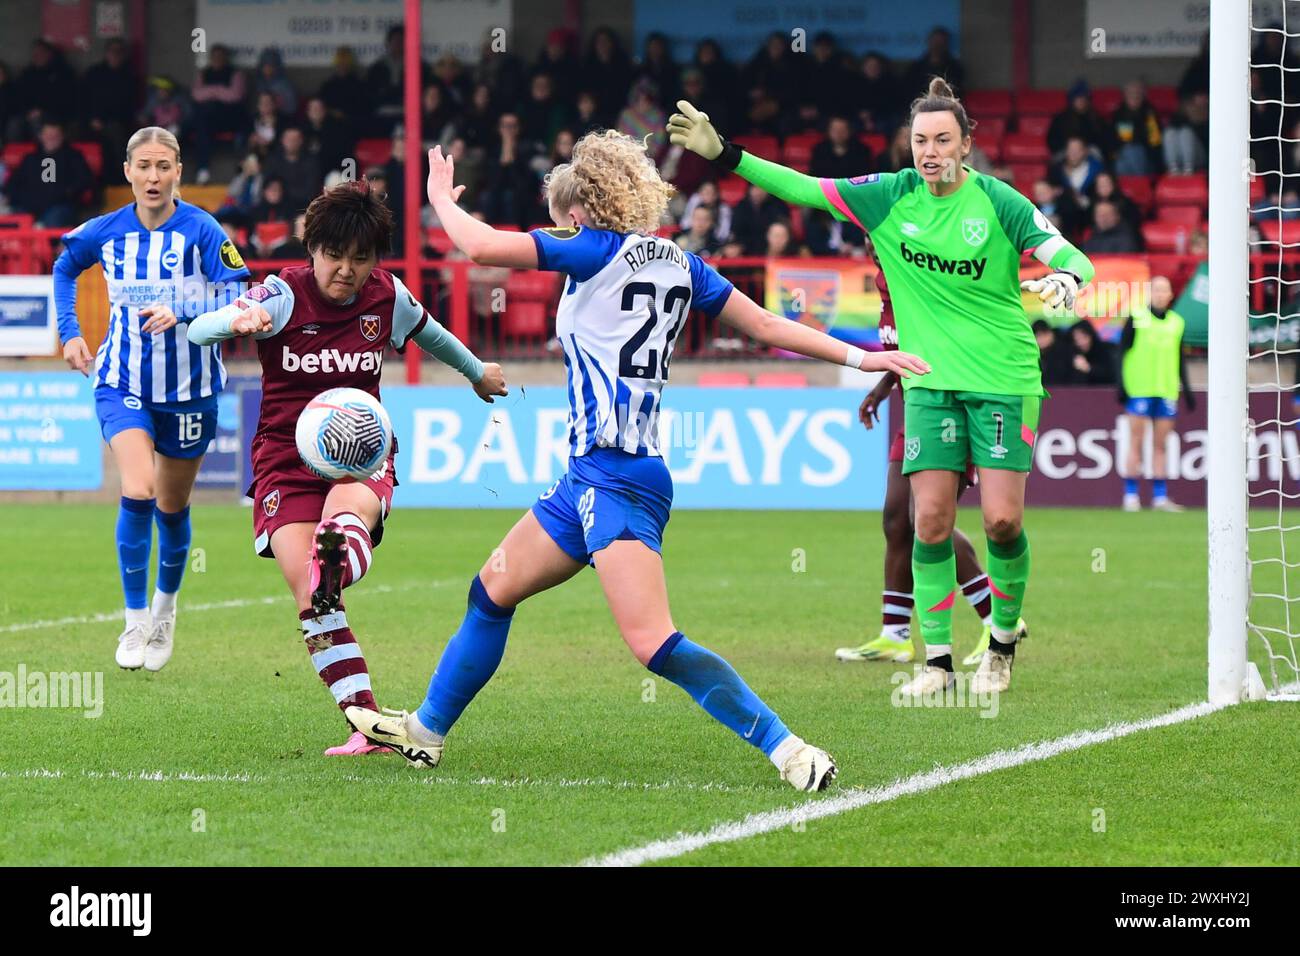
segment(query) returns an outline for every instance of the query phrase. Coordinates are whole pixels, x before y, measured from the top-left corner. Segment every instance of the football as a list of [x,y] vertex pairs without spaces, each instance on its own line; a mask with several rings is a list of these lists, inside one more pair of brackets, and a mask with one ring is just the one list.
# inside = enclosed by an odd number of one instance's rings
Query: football
[[314,473],[329,480],[350,479],[365,480],[379,470],[388,457],[392,445],[393,431],[389,416],[379,401],[370,394],[356,388],[337,388],[320,393],[308,403],[298,418],[295,433],[297,449],[306,467]]

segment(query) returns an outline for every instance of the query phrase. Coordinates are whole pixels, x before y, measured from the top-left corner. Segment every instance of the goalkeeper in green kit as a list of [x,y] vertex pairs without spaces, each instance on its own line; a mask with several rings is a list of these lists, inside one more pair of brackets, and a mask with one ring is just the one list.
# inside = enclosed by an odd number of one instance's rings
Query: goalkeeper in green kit
[[[1025,494],[1043,391],[1036,342],[1021,301],[1020,288],[1036,293],[1050,307],[1072,308],[1077,290],[1093,278],[1094,267],[1027,199],[1008,186],[961,163],[971,147],[969,118],[945,81],[935,77],[927,93],[912,103],[910,121],[914,168],[842,179],[818,179],[758,158],[722,138],[704,115],[682,100],[667,126],[671,141],[737,174],[785,201],[824,210],[867,231],[888,280],[901,349],[921,356],[933,367],[929,376],[903,380],[905,444],[903,470],[910,480],[915,512],[912,562],[916,613],[925,646],[926,664],[902,691],[917,696],[942,691],[953,683],[951,616],[958,590],[952,538],[959,481],[970,459],[977,466],[987,544],[987,572],[993,599],[991,640],[969,690],[1000,692],[1009,688],[1019,619],[1030,570],[1030,545],[1022,524]],[[1028,249],[1052,271],[1042,278],[1019,282],[1020,255]]]

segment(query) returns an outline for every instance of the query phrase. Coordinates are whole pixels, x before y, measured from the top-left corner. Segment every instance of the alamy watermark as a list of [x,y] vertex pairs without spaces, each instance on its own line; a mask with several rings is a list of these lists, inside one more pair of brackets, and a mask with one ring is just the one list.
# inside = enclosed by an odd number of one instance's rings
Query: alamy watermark
[[20,664],[16,672],[0,671],[0,709],[8,708],[21,709],[30,708],[81,709],[84,717],[93,719],[102,716],[104,699],[103,690],[104,672],[56,672],[28,671],[24,664]]
[[946,688],[932,690],[924,694],[915,695],[907,691],[906,687],[914,678],[913,674],[902,670],[891,675],[890,682],[895,688],[891,693],[891,706],[899,708],[970,708],[980,710],[980,718],[995,718],[999,711],[999,693],[993,690],[974,690],[972,686],[975,674],[963,672],[952,673],[952,679]]

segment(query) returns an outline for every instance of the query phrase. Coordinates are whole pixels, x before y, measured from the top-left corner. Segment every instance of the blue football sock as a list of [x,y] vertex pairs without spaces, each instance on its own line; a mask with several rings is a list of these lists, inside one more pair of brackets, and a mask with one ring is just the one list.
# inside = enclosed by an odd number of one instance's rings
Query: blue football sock
[[676,632],[667,639],[647,665],[650,671],[667,679],[683,689],[710,715],[768,756],[790,733],[778,716],[749,688],[730,664],[713,652],[692,642],[680,632]]
[[1124,481],[1124,493],[1127,495],[1137,495],[1139,491],[1139,483],[1137,478],[1126,478]]
[[156,509],[154,515],[158,530],[159,550],[159,563],[156,590],[168,594],[173,594],[179,590],[187,561],[191,540],[190,510],[187,506],[177,513],[169,513]]
[[155,499],[140,500],[121,497],[116,531],[116,542],[126,608],[141,610],[147,607],[146,597],[149,559],[152,535],[151,518],[155,508]]
[[469,703],[493,675],[503,656],[514,609],[499,607],[490,598],[477,575],[470,586],[466,616],[444,650],[429,685],[426,699],[417,712],[420,723],[434,733],[445,736]]
[[1152,483],[1153,497],[1157,499],[1167,497],[1167,484],[1165,479],[1153,479]]

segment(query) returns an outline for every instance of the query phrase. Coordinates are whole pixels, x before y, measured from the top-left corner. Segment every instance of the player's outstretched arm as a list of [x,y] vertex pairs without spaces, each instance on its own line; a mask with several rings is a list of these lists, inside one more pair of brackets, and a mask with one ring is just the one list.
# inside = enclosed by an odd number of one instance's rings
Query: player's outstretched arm
[[733,289],[718,316],[726,324],[764,344],[835,364],[840,364],[865,371],[893,372],[902,378],[929,373],[930,367],[922,358],[903,351],[868,352],[835,339],[810,327],[768,312],[743,293]]
[[428,153],[430,171],[427,183],[428,197],[444,229],[457,248],[477,264],[518,268],[538,268],[537,255],[534,241],[528,233],[503,232],[475,219],[455,203],[465,187],[453,185],[454,164],[451,156],[443,156],[440,146],[434,146]]
[[723,169],[736,172],[741,177],[783,200],[802,206],[823,210],[843,218],[826,196],[819,179],[746,153],[740,145],[729,142],[716,131],[706,113],[701,112],[685,99],[676,103],[679,111],[670,117],[666,127],[671,142],[714,162]]

